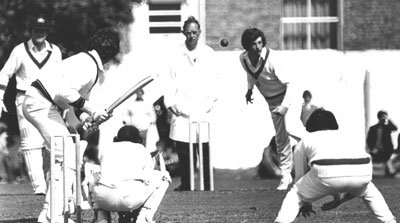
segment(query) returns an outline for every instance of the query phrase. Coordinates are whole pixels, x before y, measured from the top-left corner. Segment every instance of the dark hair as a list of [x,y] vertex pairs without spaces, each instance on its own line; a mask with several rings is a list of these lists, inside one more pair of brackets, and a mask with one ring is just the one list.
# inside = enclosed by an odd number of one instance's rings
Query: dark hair
[[335,117],[332,112],[331,112],[321,108],[317,109],[313,112],[312,113],[306,123],[306,129],[308,132],[312,132],[324,130],[336,130],[338,129],[338,125]]
[[135,143],[142,143],[142,139],[140,136],[139,130],[134,126],[130,125],[125,125],[119,129],[117,136],[114,138],[114,142],[118,142],[127,141]]
[[199,29],[200,29],[200,22],[199,24],[198,20],[196,20],[194,16],[189,16],[187,20],[185,21],[183,26],[182,29],[182,30],[186,30],[185,29],[189,24],[193,23],[197,24]]
[[380,110],[379,112],[378,110],[377,117],[379,119],[384,116],[389,114],[385,111],[384,110]]
[[266,44],[266,39],[264,33],[260,30],[256,28],[249,28],[245,30],[242,35],[241,40],[242,47],[247,51],[251,48],[251,46],[256,39],[260,37],[261,37],[263,44],[263,48]]
[[310,91],[309,90],[305,90],[303,93],[303,96],[301,97],[305,98],[308,97],[312,97],[312,95]]
[[120,50],[120,42],[119,33],[113,29],[105,28],[97,31],[89,40],[87,46],[87,50],[96,50],[96,51],[99,55],[103,63],[107,62],[118,54]]

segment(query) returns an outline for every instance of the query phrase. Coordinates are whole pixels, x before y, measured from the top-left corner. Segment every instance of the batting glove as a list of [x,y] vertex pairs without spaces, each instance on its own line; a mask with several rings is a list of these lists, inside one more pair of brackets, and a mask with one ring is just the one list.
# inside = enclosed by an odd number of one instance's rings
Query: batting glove
[[105,109],[103,110],[99,110],[92,113],[91,116],[96,123],[100,124],[106,121],[111,117],[112,117],[112,114],[109,114]]

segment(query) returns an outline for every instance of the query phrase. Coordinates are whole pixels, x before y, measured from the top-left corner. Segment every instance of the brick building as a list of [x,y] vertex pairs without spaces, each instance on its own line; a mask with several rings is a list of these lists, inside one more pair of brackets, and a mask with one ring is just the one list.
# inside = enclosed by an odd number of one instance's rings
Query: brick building
[[[157,17],[156,26],[170,26],[172,21],[176,29],[162,30],[170,35],[179,32],[179,26],[189,15],[193,15],[199,19],[203,25],[204,37],[207,43],[217,50],[230,50],[241,49],[240,37],[244,29],[250,27],[258,27],[265,32],[269,47],[276,49],[331,49],[346,50],[389,49],[400,49],[400,43],[400,17],[400,2],[396,0],[371,0],[367,1],[359,0],[250,0],[243,1],[230,0],[148,0],[149,8],[156,8],[161,6],[164,10],[172,7],[175,17],[168,10],[164,11],[168,17],[162,18],[163,14],[155,10]],[[228,47],[223,48],[218,44],[222,38],[228,39],[230,43]]]

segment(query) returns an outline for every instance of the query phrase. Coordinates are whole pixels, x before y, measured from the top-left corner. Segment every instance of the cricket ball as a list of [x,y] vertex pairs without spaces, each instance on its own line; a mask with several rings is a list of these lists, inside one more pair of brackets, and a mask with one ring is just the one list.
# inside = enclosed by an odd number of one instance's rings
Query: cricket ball
[[227,47],[229,45],[229,41],[227,39],[223,39],[220,41],[220,45],[223,47]]

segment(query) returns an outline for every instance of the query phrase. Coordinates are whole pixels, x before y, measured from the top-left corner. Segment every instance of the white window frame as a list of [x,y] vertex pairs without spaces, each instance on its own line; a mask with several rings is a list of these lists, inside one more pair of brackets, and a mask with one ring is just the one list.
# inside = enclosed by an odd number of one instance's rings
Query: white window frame
[[307,43],[306,45],[307,49],[311,49],[312,43],[311,35],[312,23],[337,23],[338,26],[337,31],[337,36],[338,40],[337,47],[338,50],[343,50],[343,0],[336,0],[338,4],[338,16],[314,17],[312,17],[312,7],[311,0],[307,0],[307,17],[282,17],[280,21],[280,29],[281,49],[283,50],[285,49],[284,36],[285,36],[284,29],[284,25],[287,24],[305,23],[307,26],[307,30],[306,35],[307,39]]

